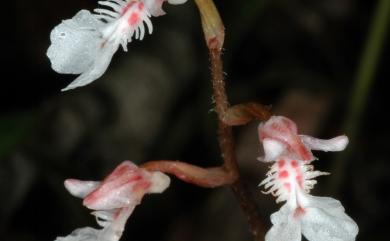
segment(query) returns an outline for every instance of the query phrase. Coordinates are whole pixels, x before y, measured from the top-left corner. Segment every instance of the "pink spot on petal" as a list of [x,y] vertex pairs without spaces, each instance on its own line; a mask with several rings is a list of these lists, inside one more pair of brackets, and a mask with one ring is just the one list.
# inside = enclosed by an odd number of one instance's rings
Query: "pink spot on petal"
[[306,212],[304,208],[300,207],[297,207],[294,212],[294,218],[298,218],[302,217],[305,213]]
[[130,186],[134,185],[135,186],[140,182],[145,182],[143,172],[136,165],[128,161],[125,161],[118,166],[114,171],[105,178],[99,187],[87,195],[84,199],[83,204],[91,209],[99,209],[104,206],[107,206],[107,200],[113,198],[117,195],[118,191],[130,185]]
[[291,162],[291,166],[294,168],[297,168],[298,166],[298,162],[296,160],[292,160]]
[[284,159],[280,159],[278,162],[278,166],[279,168],[283,168],[285,164],[286,161]]
[[128,19],[128,24],[132,26],[136,25],[139,20],[139,14],[134,12],[135,13],[132,13]]
[[284,171],[279,172],[279,178],[286,178],[290,175],[289,174],[287,170],[282,170]]

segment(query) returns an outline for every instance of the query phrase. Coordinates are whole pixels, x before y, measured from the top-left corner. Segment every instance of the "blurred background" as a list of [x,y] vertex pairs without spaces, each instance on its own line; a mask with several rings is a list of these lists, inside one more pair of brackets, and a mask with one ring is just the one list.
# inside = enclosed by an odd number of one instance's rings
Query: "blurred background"
[[[68,234],[77,227],[96,226],[94,219],[82,205],[80,200],[67,193],[63,186],[64,179],[71,177],[88,180],[100,180],[123,160],[132,160],[137,163],[161,159],[181,160],[202,166],[219,165],[221,160],[216,139],[216,117],[212,105],[207,51],[202,33],[197,9],[192,1],[180,6],[164,6],[168,15],[152,19],[155,31],[141,42],[135,41],[129,44],[129,52],[118,51],[104,76],[86,87],[66,92],[59,92],[76,77],[57,74],[51,68],[46,54],[51,29],[63,19],[70,18],[81,9],[93,10],[97,5],[95,0],[72,0],[62,1],[40,0],[30,1],[4,1],[1,66],[3,78],[0,94],[0,238],[5,241],[49,241]],[[387,151],[390,133],[387,100],[390,50],[386,33],[389,28],[389,1],[339,0],[262,0],[230,1],[216,0],[226,27],[226,37],[224,55],[227,91],[232,104],[254,101],[271,106],[273,113],[286,116],[297,122],[301,133],[327,139],[346,132],[352,141],[344,153],[314,153],[320,160],[315,162],[317,169],[332,172],[331,176],[319,177],[314,194],[338,198],[361,229],[357,240],[388,240],[389,196],[389,160]],[[245,218],[229,188],[201,189],[173,179],[171,187],[162,195],[148,195],[129,220],[122,240],[163,240],[176,241],[252,240]],[[235,128],[238,158],[241,171],[258,204],[266,227],[270,226],[269,215],[279,208],[272,196],[263,195],[257,186],[269,168],[255,159],[262,153],[257,137],[257,121],[246,126]]]

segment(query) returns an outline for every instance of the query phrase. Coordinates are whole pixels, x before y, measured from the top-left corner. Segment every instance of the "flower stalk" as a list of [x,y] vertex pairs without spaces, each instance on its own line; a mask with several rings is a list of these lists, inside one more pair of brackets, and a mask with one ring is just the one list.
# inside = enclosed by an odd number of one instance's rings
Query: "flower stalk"
[[236,176],[231,175],[226,171],[224,167],[216,167],[204,168],[194,165],[179,161],[163,160],[156,161],[150,161],[145,163],[140,166],[149,171],[158,171],[176,176],[179,179],[185,182],[206,188],[213,188],[231,184],[236,180]]
[[218,138],[221,154],[226,172],[235,177],[235,182],[231,184],[232,190],[239,202],[241,208],[247,217],[251,232],[256,240],[263,240],[265,231],[264,226],[253,197],[240,178],[238,165],[236,160],[235,145],[231,126],[227,124],[223,121],[230,106],[228,100],[226,92],[223,70],[223,62],[221,57],[221,53],[224,41],[224,26],[220,16],[212,0],[195,0],[199,10],[202,22],[203,31],[209,51],[211,67],[211,77],[213,92],[213,98],[215,102],[215,108],[218,118]]

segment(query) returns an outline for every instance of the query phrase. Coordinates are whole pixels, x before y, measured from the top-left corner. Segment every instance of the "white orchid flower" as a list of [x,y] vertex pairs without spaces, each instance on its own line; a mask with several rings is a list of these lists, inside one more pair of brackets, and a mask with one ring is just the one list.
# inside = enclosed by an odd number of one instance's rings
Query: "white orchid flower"
[[335,151],[342,151],[346,146],[349,139],[345,136],[341,136],[328,140],[323,140],[312,137],[302,135],[298,135],[295,123],[285,117],[275,116],[265,123],[259,126],[259,135],[265,151],[265,157],[260,159],[268,162],[272,161],[274,162],[269,171],[266,178],[259,184],[265,188],[264,193],[275,195],[277,203],[282,202],[286,202],[278,211],[271,215],[271,221],[273,225],[266,235],[265,241],[300,241],[303,235],[310,241],[354,241],[358,232],[358,226],[346,213],[340,202],[332,198],[326,197],[316,197],[309,194],[311,190],[317,182],[314,178],[323,175],[329,175],[325,172],[315,171],[311,163],[314,159],[311,150]]
[[[162,9],[163,0],[105,0],[97,2],[103,7],[94,10],[94,13],[84,10],[79,11],[73,18],[65,20],[53,29],[50,36],[51,44],[47,52],[47,56],[49,57],[52,67],[56,72],[64,74],[80,74],[77,78],[62,91],[73,89],[79,87],[84,86],[101,77],[107,69],[113,56],[121,44],[124,51],[127,51],[127,45],[133,38],[142,40],[147,30],[150,35],[153,31],[153,27],[150,17],[163,15],[165,13]],[[172,4],[180,4],[186,2],[182,0],[169,0],[168,2]]]
[[89,227],[77,229],[69,235],[65,237],[58,237],[55,241],[118,241],[122,235],[127,220],[132,213],[135,207],[139,204],[146,193],[161,193],[169,186],[170,180],[168,176],[160,172],[150,172],[138,167],[128,160],[119,165],[116,169],[101,182],[93,181],[82,181],[74,179],[66,179],[65,186],[70,193],[75,196],[83,199],[83,204],[88,208],[94,210],[92,213],[96,218],[97,222],[103,229],[96,229]]

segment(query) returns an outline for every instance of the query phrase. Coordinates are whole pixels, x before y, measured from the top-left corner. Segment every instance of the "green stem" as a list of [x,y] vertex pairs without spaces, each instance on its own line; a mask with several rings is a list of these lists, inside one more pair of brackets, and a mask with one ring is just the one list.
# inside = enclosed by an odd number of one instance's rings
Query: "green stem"
[[347,166],[347,162],[353,149],[363,114],[365,110],[368,96],[375,78],[376,71],[388,29],[390,17],[390,0],[379,0],[373,16],[366,44],[364,48],[356,74],[355,79],[355,84],[351,96],[351,100],[348,106],[348,111],[344,126],[345,133],[349,136],[351,143],[347,151],[343,152],[338,156],[333,165],[332,172],[333,177],[330,186],[330,187],[333,192],[337,192],[343,180],[343,175]]

